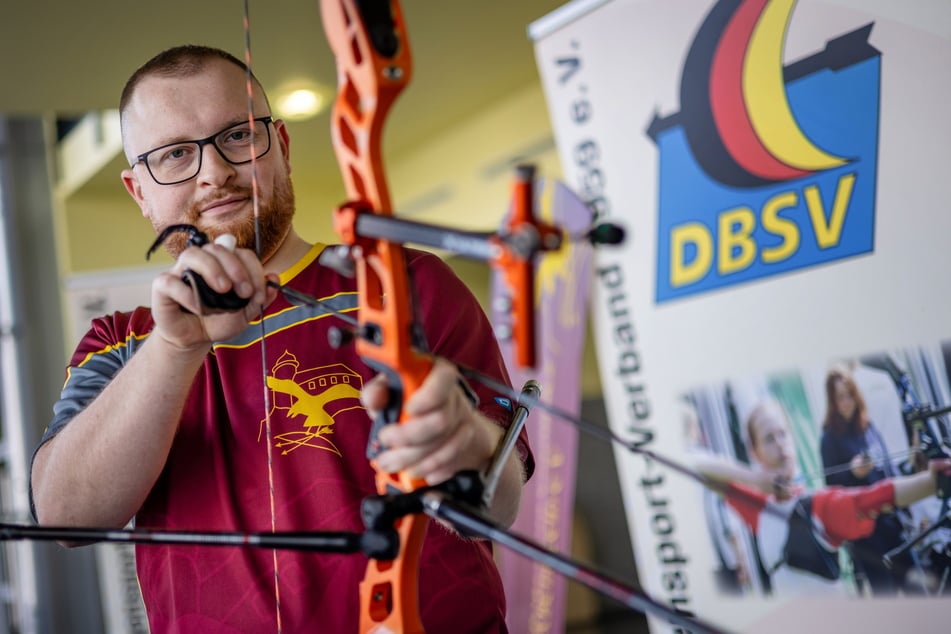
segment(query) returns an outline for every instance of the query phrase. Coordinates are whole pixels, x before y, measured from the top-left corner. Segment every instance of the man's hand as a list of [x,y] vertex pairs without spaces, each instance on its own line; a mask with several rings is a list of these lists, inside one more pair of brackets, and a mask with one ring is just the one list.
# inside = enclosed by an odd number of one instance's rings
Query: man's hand
[[[413,477],[424,479],[431,484],[442,482],[461,470],[470,469],[485,470],[503,434],[503,430],[475,409],[459,385],[459,374],[453,365],[443,360],[438,360],[418,391],[403,405],[410,421],[400,425],[389,425],[380,430],[378,439],[386,449],[377,456],[376,463],[379,468],[391,473],[405,470]],[[366,385],[362,394],[362,402],[372,416],[385,406],[387,397],[385,376],[379,375]]]
[[[262,306],[267,306],[277,296],[277,290],[267,286],[267,279],[278,281],[275,274],[265,275],[261,263],[253,252],[247,249],[232,250],[219,244],[207,244],[202,247],[191,247],[183,251],[173,267],[153,280],[151,296],[152,312],[156,324],[153,333],[179,349],[186,350],[206,349],[215,341],[225,340],[242,332],[249,322],[258,315]],[[233,290],[241,297],[251,299],[243,309],[234,311],[216,311],[202,305],[194,288],[182,279],[186,269],[200,275],[213,290],[222,293]]]

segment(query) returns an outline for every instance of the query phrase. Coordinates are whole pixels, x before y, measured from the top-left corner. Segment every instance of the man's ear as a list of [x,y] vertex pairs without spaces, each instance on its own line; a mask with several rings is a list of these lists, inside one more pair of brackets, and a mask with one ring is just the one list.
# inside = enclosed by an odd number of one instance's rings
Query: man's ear
[[144,200],[140,183],[132,168],[123,169],[120,174],[124,187],[140,208],[144,217],[149,218],[149,212]]
[[275,132],[276,130],[278,143],[288,173],[291,173],[291,166],[289,150],[290,141],[288,132],[284,121],[279,119],[274,122]]

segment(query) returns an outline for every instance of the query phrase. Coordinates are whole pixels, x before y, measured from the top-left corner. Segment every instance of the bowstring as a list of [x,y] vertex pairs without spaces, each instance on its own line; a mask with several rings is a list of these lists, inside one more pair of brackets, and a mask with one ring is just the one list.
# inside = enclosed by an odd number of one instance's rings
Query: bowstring
[[[804,473],[792,479],[793,482],[804,482],[810,484],[824,482],[825,477],[831,475],[848,472],[854,469],[850,463],[841,463],[824,469],[817,472]],[[904,458],[908,458],[922,450],[920,445],[911,446],[907,449],[886,453],[877,458],[870,460],[870,464],[877,466],[885,465],[895,459]]]
[[[257,175],[257,158],[255,146],[255,128],[253,100],[253,84],[250,29],[250,0],[244,0],[243,9],[244,48],[248,119],[250,134],[251,180],[255,246],[255,253],[260,261],[262,254],[260,223],[259,186]],[[265,306],[260,306],[260,341],[265,430],[266,454],[271,530],[273,534],[277,532],[273,458],[270,391],[267,384],[268,373],[266,343]],[[274,577],[274,590],[277,634],[282,634],[281,598],[280,593],[280,580],[277,549],[272,549],[272,558]]]

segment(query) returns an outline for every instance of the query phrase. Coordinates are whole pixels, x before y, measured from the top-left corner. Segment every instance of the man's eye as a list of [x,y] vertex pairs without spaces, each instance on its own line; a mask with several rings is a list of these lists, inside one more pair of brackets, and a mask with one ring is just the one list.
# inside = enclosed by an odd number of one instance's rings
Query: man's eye
[[222,138],[222,143],[229,145],[245,145],[251,140],[251,132],[245,127],[230,130],[225,133]]
[[190,159],[194,152],[193,148],[190,146],[185,145],[168,148],[157,157],[159,163],[166,164],[172,164],[186,161]]

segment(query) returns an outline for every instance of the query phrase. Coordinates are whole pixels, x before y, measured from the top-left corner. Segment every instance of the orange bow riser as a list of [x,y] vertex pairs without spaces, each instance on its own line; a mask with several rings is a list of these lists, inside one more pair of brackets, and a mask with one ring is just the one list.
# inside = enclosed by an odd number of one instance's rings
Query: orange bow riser
[[[489,261],[507,283],[512,305],[511,333],[517,362],[520,367],[532,367],[536,364],[534,285],[536,255],[562,247],[562,230],[539,220],[534,213],[533,168],[520,167],[514,186],[511,212],[500,233],[478,234],[395,219],[384,172],[381,145],[384,121],[394,101],[411,78],[411,57],[401,9],[396,0],[321,0],[321,11],[325,32],[337,62],[338,90],[331,120],[332,139],[349,200],[335,212],[334,225],[352,260],[357,282],[358,312],[355,341],[357,352],[369,366],[387,375],[391,392],[389,405],[374,423],[368,452],[372,462],[376,449],[376,434],[382,425],[403,422],[402,406],[419,388],[434,365],[414,321],[413,301],[402,241],[443,248],[445,236],[464,236],[469,249],[449,249],[461,254]],[[361,589],[361,633],[423,633],[418,606],[418,563],[428,519],[419,511],[395,519],[400,551],[393,561],[370,560]],[[402,473],[390,474],[377,469],[376,480],[378,493],[413,492],[427,484]]]
[[[389,1],[321,0],[321,14],[328,41],[337,61],[338,92],[332,116],[332,138],[350,202],[336,213],[335,226],[355,259],[358,295],[359,335],[355,343],[359,354],[369,365],[389,375],[392,397],[398,401],[386,410],[402,414],[400,405],[418,389],[433,365],[432,359],[421,352],[413,338],[413,312],[403,246],[385,240],[361,239],[355,233],[355,215],[364,212],[391,216],[392,207],[382,163],[381,142],[384,121],[393,102],[411,78],[411,58],[399,4]],[[423,633],[417,597],[418,562],[428,520],[425,515],[411,514],[397,520],[400,550],[394,561],[370,560],[361,589],[361,632]],[[425,486],[425,481],[377,470],[377,488],[381,494],[392,490],[409,491]]]

